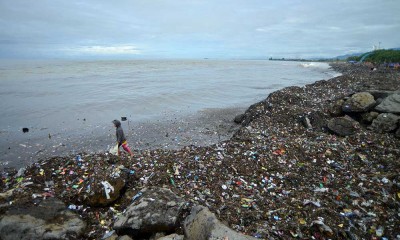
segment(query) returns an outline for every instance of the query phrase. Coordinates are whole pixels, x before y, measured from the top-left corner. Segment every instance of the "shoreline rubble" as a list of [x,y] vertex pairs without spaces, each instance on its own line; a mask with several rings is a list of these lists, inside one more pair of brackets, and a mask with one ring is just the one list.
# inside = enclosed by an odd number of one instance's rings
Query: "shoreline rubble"
[[[85,221],[82,229],[63,231],[58,239],[111,239],[135,237],[132,239],[168,239],[166,235],[177,233],[190,239],[184,223],[192,210],[204,205],[224,224],[241,235],[240,239],[400,239],[400,156],[399,121],[395,119],[395,129],[382,130],[380,123],[373,124],[379,115],[369,113],[380,102],[400,90],[400,73],[392,70],[380,69],[371,72],[368,66],[333,63],[332,68],[344,74],[329,80],[323,80],[301,87],[288,87],[272,93],[264,100],[249,107],[243,115],[235,119],[242,126],[231,139],[207,147],[187,146],[179,150],[162,149],[135,151],[135,157],[130,161],[127,156],[119,158],[108,154],[82,154],[79,160],[73,156],[50,158],[27,167],[26,171],[3,173],[0,189],[0,238],[20,236],[17,228],[9,229],[10,224],[19,225],[15,222],[5,221],[19,209],[34,209],[39,206],[45,206],[50,199],[60,199],[65,205],[65,209],[75,214],[75,219]],[[137,226],[135,216],[126,216],[128,208],[138,208],[138,204],[155,216],[147,221],[152,232],[126,227],[114,228],[114,224],[123,216],[130,221],[128,225]],[[159,225],[157,213],[146,208],[147,204],[159,200],[167,201],[165,205],[179,210],[173,218],[177,221],[167,227]],[[177,195],[161,194],[145,195],[148,188],[153,189],[163,188]],[[369,92],[373,99],[366,93],[366,102],[357,93]],[[347,111],[354,102],[358,112]],[[367,103],[360,109],[359,102]],[[344,129],[345,135],[336,132]],[[107,183],[113,187],[106,189]],[[363,120],[362,115],[370,116]],[[142,202],[145,197],[148,203]],[[329,123],[338,118],[337,122]]]

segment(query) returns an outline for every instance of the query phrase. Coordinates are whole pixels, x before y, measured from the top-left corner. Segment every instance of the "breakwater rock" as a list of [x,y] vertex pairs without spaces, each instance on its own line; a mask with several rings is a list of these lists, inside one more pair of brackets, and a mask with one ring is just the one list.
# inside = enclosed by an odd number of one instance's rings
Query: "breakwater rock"
[[[266,99],[253,105],[242,115],[235,120],[242,125],[230,140],[206,147],[188,146],[178,150],[165,149],[136,151],[133,159],[122,157],[118,159],[106,154],[82,154],[80,162],[74,156],[52,158],[35,163],[19,174],[11,170],[2,174],[0,202],[1,222],[13,206],[37,206],[45,204],[49,198],[59,198],[64,204],[65,209],[75,212],[84,223],[85,230],[75,232],[70,239],[190,239],[199,233],[192,231],[189,223],[202,218],[191,215],[209,210],[214,216],[208,229],[197,228],[205,234],[203,240],[216,235],[220,239],[236,239],[227,234],[239,234],[237,239],[393,239],[400,238],[399,216],[400,202],[400,145],[397,112],[378,106],[386,101],[397,102],[396,92],[400,89],[399,73],[391,70],[381,69],[374,71],[362,65],[332,64],[333,69],[341,71],[344,75],[328,80],[323,80],[301,87],[288,87],[270,94]],[[136,215],[130,210],[142,204],[150,207],[152,202],[165,202],[159,213],[150,213],[146,221],[155,232],[144,232],[134,229],[146,216]],[[162,212],[173,212],[175,217],[168,217],[171,221],[165,229],[156,223],[157,217]],[[107,194],[114,199],[90,206],[87,201],[96,194],[102,194],[107,200]],[[144,194],[143,189],[166,188],[174,194]],[[226,231],[213,236],[212,228],[218,224],[223,224]],[[121,180],[118,196],[112,196],[117,179]],[[350,132],[340,134],[332,126]],[[387,128],[380,122],[391,119]]]

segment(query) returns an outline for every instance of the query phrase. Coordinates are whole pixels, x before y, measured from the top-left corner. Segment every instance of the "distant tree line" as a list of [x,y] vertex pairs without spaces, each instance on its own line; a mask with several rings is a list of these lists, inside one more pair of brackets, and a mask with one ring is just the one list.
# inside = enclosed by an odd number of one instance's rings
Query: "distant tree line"
[[365,62],[370,62],[379,64],[380,63],[399,63],[400,61],[400,50],[376,50],[374,51],[365,53],[359,56],[352,56],[347,58],[347,61],[360,61],[365,55],[366,57],[362,60]]

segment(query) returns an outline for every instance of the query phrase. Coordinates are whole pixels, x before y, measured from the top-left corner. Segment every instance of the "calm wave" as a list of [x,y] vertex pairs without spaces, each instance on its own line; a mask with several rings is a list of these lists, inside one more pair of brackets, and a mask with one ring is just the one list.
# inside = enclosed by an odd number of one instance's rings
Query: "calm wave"
[[[307,63],[252,60],[193,60],[134,60],[132,61],[102,61],[0,62],[0,104],[1,108],[0,127],[0,150],[4,153],[8,153],[11,142],[27,145],[30,139],[44,139],[50,134],[61,139],[67,138],[71,141],[96,132],[109,131],[111,120],[125,116],[132,122],[161,121],[167,116],[181,117],[207,109],[220,108],[244,108],[267,97],[269,93],[284,87],[294,85],[300,86],[319,80],[332,78],[336,73],[330,70],[326,63]],[[21,130],[24,126],[30,129],[29,134],[23,134]]]
[[205,61],[111,61],[38,63],[30,62],[11,65],[2,64],[0,71],[0,92],[2,115],[0,122],[2,131],[10,130],[24,126],[39,128],[45,127],[49,128],[61,122],[76,120],[78,118],[95,119],[98,123],[116,116],[131,116],[138,121],[158,117],[164,112],[193,112],[207,108],[243,107],[265,98],[272,91],[290,85],[302,85],[321,79],[331,78],[335,73],[328,70],[327,64],[307,65],[291,62],[251,61]]

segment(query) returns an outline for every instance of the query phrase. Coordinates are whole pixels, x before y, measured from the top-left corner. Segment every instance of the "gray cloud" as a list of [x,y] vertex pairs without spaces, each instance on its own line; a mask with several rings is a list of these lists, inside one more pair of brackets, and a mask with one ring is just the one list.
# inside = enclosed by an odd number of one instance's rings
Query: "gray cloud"
[[400,6],[396,0],[370,0],[336,1],[293,0],[271,1],[256,0],[252,1],[239,0],[203,1],[197,0],[175,1],[153,0],[93,1],[72,1],[50,0],[33,1],[25,0],[1,0],[0,5],[0,57],[75,57],[112,55],[112,50],[117,55],[126,55],[140,57],[255,57],[281,56],[290,57],[334,56],[347,53],[369,51],[373,45],[382,42],[382,46],[387,48],[400,46]]

